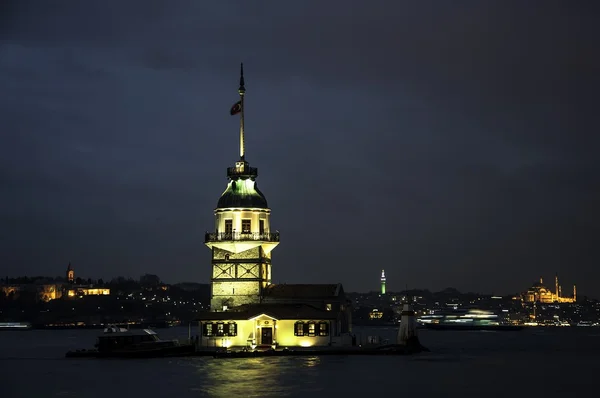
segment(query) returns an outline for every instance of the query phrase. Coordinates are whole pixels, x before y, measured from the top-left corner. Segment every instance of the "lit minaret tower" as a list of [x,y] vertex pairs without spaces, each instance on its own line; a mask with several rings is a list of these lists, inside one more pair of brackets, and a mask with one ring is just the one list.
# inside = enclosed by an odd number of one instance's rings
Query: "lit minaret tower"
[[212,255],[211,298],[211,311],[220,311],[246,304],[257,303],[261,301],[263,289],[271,283],[271,252],[279,243],[279,232],[271,232],[270,223],[270,213],[265,196],[257,187],[256,179],[258,174],[257,168],[250,167],[245,157],[244,105],[245,89],[242,63],[239,90],[240,100],[231,108],[230,115],[240,114],[240,157],[234,166],[227,169],[228,184],[221,196],[215,210],[215,232],[207,232],[205,236],[205,244],[211,249]]
[[381,275],[381,294],[384,295],[385,295],[386,291],[386,279],[385,272],[386,271],[382,270]]

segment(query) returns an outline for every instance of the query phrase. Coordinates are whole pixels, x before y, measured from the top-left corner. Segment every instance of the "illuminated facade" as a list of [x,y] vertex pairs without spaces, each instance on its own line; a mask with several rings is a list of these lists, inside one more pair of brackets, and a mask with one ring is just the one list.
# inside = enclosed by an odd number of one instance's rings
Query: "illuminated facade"
[[348,334],[344,333],[343,320],[339,313],[331,311],[321,311],[311,306],[305,305],[288,306],[284,304],[266,305],[248,305],[241,311],[231,311],[206,313],[200,323],[201,331],[201,339],[200,346],[208,348],[217,347],[244,347],[252,349],[260,346],[265,347],[314,347],[336,345],[346,345],[351,343],[351,338]]
[[70,262],[66,270],[66,283],[46,283],[42,284],[36,283],[32,284],[6,285],[0,286],[0,291],[4,293],[7,297],[17,298],[22,292],[35,293],[38,300],[46,302],[64,297],[80,297],[94,295],[110,295],[110,289],[98,287],[90,285],[76,285],[74,270]]
[[79,286],[74,287],[67,288],[67,297],[77,297],[93,295],[110,295],[110,288],[89,287]]
[[199,315],[202,342],[203,347],[318,346],[347,343],[350,338],[351,322],[351,309],[341,284],[272,284],[271,252],[279,245],[279,232],[271,230],[270,216],[271,212],[264,195],[257,187],[258,170],[250,166],[245,157],[244,108],[245,88],[242,68],[239,90],[240,99],[231,110],[232,115],[240,114],[240,157],[233,167],[227,169],[228,184],[221,196],[215,210],[215,230],[205,234],[205,243],[211,250],[211,311]]
[[382,319],[384,314],[383,311],[381,311],[377,309],[373,309],[369,314],[369,319],[372,320]]
[[215,229],[213,233],[205,233],[205,244],[212,250],[211,311],[222,311],[245,304],[259,303],[264,289],[271,283],[271,252],[279,243],[279,232],[271,232],[270,219],[270,212],[265,196],[258,188],[256,180],[258,173],[257,168],[250,167],[245,158],[244,131],[244,102],[245,88],[242,68],[239,89],[240,100],[232,109],[231,114],[240,113],[240,158],[233,167],[227,168],[228,185],[219,199],[215,212]]
[[543,303],[575,303],[577,298],[576,285],[573,286],[573,297],[562,297],[562,288],[559,283],[558,275],[555,275],[555,281],[554,292],[543,284],[543,278],[540,277],[539,282],[532,285],[522,296],[522,301],[530,303],[538,302]]
[[61,295],[53,298],[58,298],[64,295],[68,297],[80,297],[87,296],[106,295],[110,295],[110,289],[97,287],[90,285],[75,285],[75,273],[74,269],[69,262],[66,272],[66,276],[67,284],[61,288]]
[[33,293],[37,296],[37,300],[46,302],[63,297],[63,288],[62,284],[33,284],[29,285],[25,285],[16,285],[0,286],[0,290],[9,298],[18,298],[22,292],[28,292]]

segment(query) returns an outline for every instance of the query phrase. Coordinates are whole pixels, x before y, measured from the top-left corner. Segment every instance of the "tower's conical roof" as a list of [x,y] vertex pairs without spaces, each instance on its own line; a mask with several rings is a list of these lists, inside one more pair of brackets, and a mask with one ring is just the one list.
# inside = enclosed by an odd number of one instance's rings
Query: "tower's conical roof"
[[255,181],[249,178],[243,179],[239,178],[229,182],[227,187],[219,199],[217,206],[217,208],[268,208],[267,201],[263,193],[259,190]]

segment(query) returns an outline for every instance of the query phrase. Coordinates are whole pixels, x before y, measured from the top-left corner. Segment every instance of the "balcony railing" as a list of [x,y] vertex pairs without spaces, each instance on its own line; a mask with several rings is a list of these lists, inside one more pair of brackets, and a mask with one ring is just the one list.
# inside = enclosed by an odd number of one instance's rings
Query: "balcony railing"
[[232,177],[246,177],[244,176],[257,177],[258,175],[258,169],[254,167],[250,167],[246,165],[242,168],[235,167],[231,167],[227,168],[227,176],[231,178]]
[[260,241],[275,242],[279,242],[280,238],[280,232],[260,233],[246,233],[242,232],[226,233],[213,233],[207,232],[205,235],[205,243],[211,242],[228,241]]

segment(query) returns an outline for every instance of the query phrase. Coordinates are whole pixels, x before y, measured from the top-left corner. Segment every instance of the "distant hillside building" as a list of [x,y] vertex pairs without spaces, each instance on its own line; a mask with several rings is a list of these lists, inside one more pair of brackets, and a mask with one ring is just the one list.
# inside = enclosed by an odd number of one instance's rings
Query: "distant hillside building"
[[110,295],[110,289],[108,288],[82,284],[75,284],[76,281],[74,268],[72,266],[70,262],[66,271],[66,278],[68,283],[62,287],[62,292],[61,296],[64,295],[68,297],[80,297],[84,296],[97,295]]
[[82,284],[76,284],[75,273],[74,269],[69,262],[65,274],[65,282],[52,283],[48,280],[34,281],[34,283],[24,284],[4,284],[0,285],[0,291],[4,293],[7,297],[17,299],[22,292],[26,292],[30,294],[35,293],[37,297],[37,300],[46,302],[64,297],[77,297],[93,295],[110,295],[110,289],[108,288]]
[[244,108],[245,88],[242,68],[239,91],[240,99],[231,110],[231,115],[240,114],[240,157],[234,166],[227,169],[228,185],[219,199],[215,211],[215,230],[205,234],[205,243],[212,251],[211,312],[200,315],[202,334],[202,344],[208,346],[253,346],[262,345],[307,346],[332,344],[350,332],[351,324],[349,303],[340,284],[286,284],[272,285],[272,252],[280,244],[280,233],[271,228],[270,211],[265,195],[259,190],[257,183],[258,169],[250,166],[245,156]]

